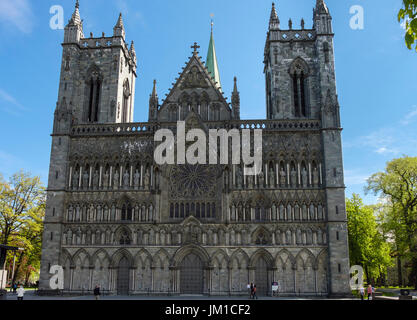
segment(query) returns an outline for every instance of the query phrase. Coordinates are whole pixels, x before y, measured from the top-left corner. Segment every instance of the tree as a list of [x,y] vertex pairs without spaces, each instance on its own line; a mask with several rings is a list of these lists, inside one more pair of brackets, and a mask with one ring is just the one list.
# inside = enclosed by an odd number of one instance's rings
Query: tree
[[[5,182],[0,174],[0,243],[4,245],[16,246],[25,249],[16,253],[17,262],[13,280],[14,283],[21,269],[26,275],[28,269],[34,270],[39,270],[40,264],[41,246],[43,227],[43,220],[45,212],[45,191],[39,177],[31,177],[29,174],[22,171],[15,174],[11,177],[9,182]],[[12,261],[14,253],[9,253],[8,259]]]
[[398,21],[405,23],[405,30],[406,28],[405,39],[406,45],[411,51],[413,44],[416,44],[416,52],[417,50],[417,0],[403,0],[403,6],[400,10],[398,14]]
[[390,230],[397,246],[398,254],[406,258],[411,264],[410,282],[417,290],[417,157],[406,157],[395,159],[388,163],[385,172],[376,173],[368,179],[367,191],[373,191],[376,195],[380,195],[385,198],[387,202],[391,204],[391,209],[385,214],[385,227]]
[[350,261],[351,265],[359,265],[363,267],[365,272],[366,278],[368,282],[373,282],[386,272],[387,267],[391,265],[392,261],[390,254],[390,248],[377,222],[373,207],[364,205],[359,195],[353,194],[352,198],[347,200],[346,206],[348,221],[349,250],[350,256]]
[[22,228],[31,220],[33,212],[45,201],[45,191],[39,177],[30,178],[30,175],[22,171],[11,176],[9,184],[1,178],[0,183],[0,232],[1,230],[0,244],[8,245],[13,236],[19,236]]

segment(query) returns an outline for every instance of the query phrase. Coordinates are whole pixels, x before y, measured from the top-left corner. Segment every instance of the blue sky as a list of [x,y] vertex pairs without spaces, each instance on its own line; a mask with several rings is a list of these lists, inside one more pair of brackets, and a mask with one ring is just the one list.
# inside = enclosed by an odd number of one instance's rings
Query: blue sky
[[[383,170],[387,161],[405,154],[416,157],[417,134],[417,112],[416,89],[417,53],[405,49],[402,28],[395,18],[402,1],[356,0],[326,0],[333,17],[338,92],[342,115],[345,172],[348,197],[354,192],[363,195],[364,182],[371,174]],[[135,122],[146,121],[149,95],[152,89],[153,79],[157,79],[160,99],[164,97],[191,53],[191,46],[196,40],[201,46],[200,53],[205,60],[210,36],[210,14],[214,13],[216,46],[223,88],[229,98],[233,87],[233,77],[237,76],[241,99],[242,119],[265,119],[265,96],[263,68],[263,52],[271,5],[271,0],[155,0],[151,1],[123,0],[79,0],[85,36],[92,32],[96,35],[111,34],[119,13],[123,12],[128,42],[134,39],[139,63],[136,87]],[[0,0],[0,171],[6,178],[21,168],[41,177],[46,185],[49,164],[52,124],[57,95],[63,36],[63,30],[52,30],[49,25],[52,16],[49,11],[52,5],[63,5],[66,24],[73,11],[75,0]],[[297,28],[302,17],[306,20],[306,27],[312,27],[312,10],[315,0],[279,0],[276,7],[283,26],[291,16]],[[363,5],[365,22],[364,30],[351,30],[349,23],[352,16],[348,10],[354,5]],[[377,200],[369,194],[364,201],[371,203]]]

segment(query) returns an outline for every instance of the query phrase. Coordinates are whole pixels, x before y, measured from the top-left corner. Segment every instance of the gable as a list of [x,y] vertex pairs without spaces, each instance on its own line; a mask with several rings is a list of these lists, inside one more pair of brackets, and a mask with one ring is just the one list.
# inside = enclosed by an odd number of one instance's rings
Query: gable
[[[167,96],[158,112],[158,117],[159,121],[166,121],[173,120],[167,114],[176,110],[179,112],[184,112],[184,108],[191,109],[186,112],[190,111],[199,112],[202,120],[229,120],[231,117],[231,109],[220,88],[216,84],[201,60],[196,54],[193,54],[180,76]],[[220,116],[211,119],[205,114],[211,112],[208,110],[197,110],[202,105],[216,110]],[[184,120],[185,116],[180,119]]]

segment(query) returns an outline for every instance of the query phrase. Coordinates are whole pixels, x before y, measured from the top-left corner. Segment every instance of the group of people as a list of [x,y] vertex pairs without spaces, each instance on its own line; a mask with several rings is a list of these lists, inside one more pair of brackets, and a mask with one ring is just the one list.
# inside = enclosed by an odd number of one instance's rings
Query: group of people
[[250,283],[247,287],[250,292],[250,299],[258,299],[257,295],[257,291],[256,284]]
[[[366,291],[368,300],[372,300],[373,298],[373,293],[375,292],[375,288],[370,284],[369,284]],[[365,298],[365,288],[361,286],[360,290],[359,290],[361,298],[361,300],[364,300]]]

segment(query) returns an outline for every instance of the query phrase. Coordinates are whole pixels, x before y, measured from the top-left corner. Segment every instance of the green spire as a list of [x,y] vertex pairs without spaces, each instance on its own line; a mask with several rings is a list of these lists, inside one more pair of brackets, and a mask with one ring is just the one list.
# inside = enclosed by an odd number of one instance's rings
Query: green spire
[[217,59],[214,40],[213,35],[213,21],[211,24],[211,34],[209,46],[208,53],[206,61],[206,66],[214,81],[217,82],[217,88],[221,88],[220,74],[219,72]]

